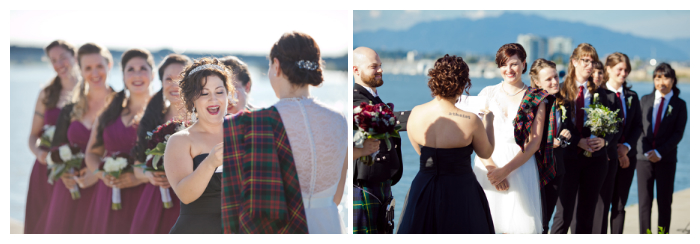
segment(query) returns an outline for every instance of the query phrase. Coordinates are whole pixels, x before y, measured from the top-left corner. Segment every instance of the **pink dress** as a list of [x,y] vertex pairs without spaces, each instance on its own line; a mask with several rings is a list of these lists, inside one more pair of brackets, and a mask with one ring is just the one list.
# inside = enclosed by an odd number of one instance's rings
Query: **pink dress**
[[[47,170],[47,166],[42,164],[35,160],[30,179],[28,190],[25,210],[24,233],[27,234],[36,234],[43,233],[46,218],[46,214],[49,204],[48,204],[52,196],[53,186],[48,183]],[[60,108],[53,108],[44,112],[44,125],[55,125],[61,110]]]
[[130,233],[137,234],[168,234],[170,230],[178,219],[180,211],[180,201],[179,199],[171,188],[168,189],[172,200],[173,206],[168,209],[163,208],[163,203],[161,199],[161,194],[159,188],[149,183],[146,183],[131,224],[131,228]]
[[[131,223],[141,195],[144,188],[144,184],[129,188],[121,189],[121,196],[122,210],[111,210],[112,188],[107,186],[101,181],[96,184],[95,195],[88,211],[88,217],[85,226],[84,233],[99,234],[128,234],[131,228]],[[129,153],[135,144],[137,136],[137,124],[127,127],[123,124],[121,116],[111,124],[106,126],[103,133],[104,145],[107,157],[120,153]]]
[[[78,234],[83,233],[84,226],[87,216],[87,212],[93,199],[96,186],[94,185],[90,187],[80,189],[81,199],[73,200],[69,191],[60,179],[55,181],[51,203],[48,209],[47,216],[46,225],[44,233],[53,234]],[[69,126],[67,132],[67,139],[71,145],[77,145],[81,148],[81,152],[85,152],[91,131],[84,126],[80,121],[73,121]],[[81,168],[86,167],[84,160]]]

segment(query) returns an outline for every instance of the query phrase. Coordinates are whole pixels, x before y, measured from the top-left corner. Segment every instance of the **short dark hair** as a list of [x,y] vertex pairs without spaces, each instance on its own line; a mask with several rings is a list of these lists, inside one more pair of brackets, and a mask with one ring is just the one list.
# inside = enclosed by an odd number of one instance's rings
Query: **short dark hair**
[[[518,57],[521,61],[521,62],[525,63],[527,55],[522,45],[517,43],[510,43],[504,45],[500,47],[496,55],[496,63],[499,68],[505,65],[509,58],[514,55],[518,55]],[[524,74],[527,70],[527,64],[525,64],[522,72]]]
[[429,80],[428,85],[431,91],[433,97],[438,96],[445,98],[449,98],[461,95],[463,91],[469,94],[468,90],[471,86],[469,75],[469,68],[467,64],[461,57],[451,56],[449,54],[445,54],[445,56],[437,60],[433,68],[428,71]]
[[227,56],[220,59],[225,65],[229,67],[229,68],[233,74],[233,78],[235,78],[238,82],[239,80],[244,87],[249,83],[251,79],[247,64],[246,64],[237,57],[233,56]]
[[[206,84],[206,77],[213,75],[218,76],[224,83],[224,87],[229,95],[235,91],[230,76],[231,72],[230,69],[219,60],[215,58],[203,58],[196,60],[182,71],[180,75],[181,81],[179,82],[180,96],[183,101],[183,104],[187,112],[191,112],[194,107],[194,101],[200,97],[203,89]],[[205,64],[217,65],[225,70],[221,70],[211,67],[200,70],[191,75],[188,74],[196,68]],[[201,83],[205,80],[205,84]]]
[[[658,65],[655,69],[653,73],[653,77],[656,77],[657,75],[665,77],[670,78],[674,81],[672,89],[674,93],[674,97],[679,95],[681,91],[677,87],[677,83],[678,83],[675,70],[672,68],[670,64],[663,62],[662,63]],[[655,87],[653,91],[656,91]]]

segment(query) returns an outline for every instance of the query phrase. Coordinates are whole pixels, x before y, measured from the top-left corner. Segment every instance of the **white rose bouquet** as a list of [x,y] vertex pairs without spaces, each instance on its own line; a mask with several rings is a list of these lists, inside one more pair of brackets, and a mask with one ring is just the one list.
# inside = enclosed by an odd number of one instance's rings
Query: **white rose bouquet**
[[[591,137],[589,138],[603,137],[610,133],[616,133],[618,130],[618,125],[622,120],[618,115],[619,109],[612,111],[598,102],[599,96],[597,92],[594,95],[593,103],[587,108],[581,108],[586,112],[587,116],[587,120],[584,124],[585,127],[589,127],[591,131]],[[587,151],[583,154],[588,157],[592,157],[592,153]]]
[[[80,169],[85,155],[81,151],[79,147],[74,145],[64,144],[50,151],[47,155],[46,162],[50,171],[48,179],[48,183],[52,184],[65,173],[73,174],[76,169]],[[81,197],[78,186],[76,184],[70,191],[73,200],[79,199]]]
[[54,133],[56,128],[55,125],[44,125],[40,138],[40,147],[42,147],[48,150],[51,146],[51,142],[53,139]]
[[[104,158],[104,162],[101,166],[100,170],[104,172],[104,174],[108,174],[118,179],[122,173],[132,170],[133,161],[130,155],[122,153],[121,154],[113,155],[113,157],[108,156]],[[122,207],[121,202],[121,198],[120,189],[116,187],[112,187],[112,210],[120,210]]]

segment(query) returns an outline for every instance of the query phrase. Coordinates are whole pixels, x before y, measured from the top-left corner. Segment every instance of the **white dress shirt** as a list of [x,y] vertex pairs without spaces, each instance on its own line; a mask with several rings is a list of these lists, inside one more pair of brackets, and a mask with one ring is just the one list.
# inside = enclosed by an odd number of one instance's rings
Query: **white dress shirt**
[[374,92],[371,88],[364,86],[360,84],[360,86],[364,87],[372,96],[376,98],[378,96],[378,92]]
[[[664,97],[664,105],[663,103],[662,108],[661,113],[662,111],[661,121],[663,121],[669,103],[671,98],[673,97],[673,90],[672,90],[667,94],[664,96],[659,90],[655,90],[655,97],[653,106],[652,121],[652,131],[654,127],[655,129],[656,122],[656,118],[659,111],[659,106],[661,103],[661,98]],[[655,152],[659,158],[661,160],[661,156],[655,148],[654,150]]]
[[[626,115],[627,115],[626,110],[627,109],[626,106],[624,93],[623,88],[621,85],[619,89],[617,89],[613,88],[610,84],[611,83],[606,83],[606,85],[608,89],[609,90],[616,93],[620,92],[620,97],[622,104],[622,108],[623,116],[625,123],[627,122],[626,119],[627,118]],[[629,149],[627,150],[631,150],[631,146],[627,143],[622,143]]]

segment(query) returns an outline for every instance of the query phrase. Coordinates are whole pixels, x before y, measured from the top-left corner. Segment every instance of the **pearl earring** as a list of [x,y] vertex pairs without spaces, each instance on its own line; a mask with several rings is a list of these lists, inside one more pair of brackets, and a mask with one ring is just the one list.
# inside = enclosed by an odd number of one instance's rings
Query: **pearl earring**
[[191,121],[192,123],[196,122],[197,118],[195,114],[195,108],[193,107],[191,115]]

